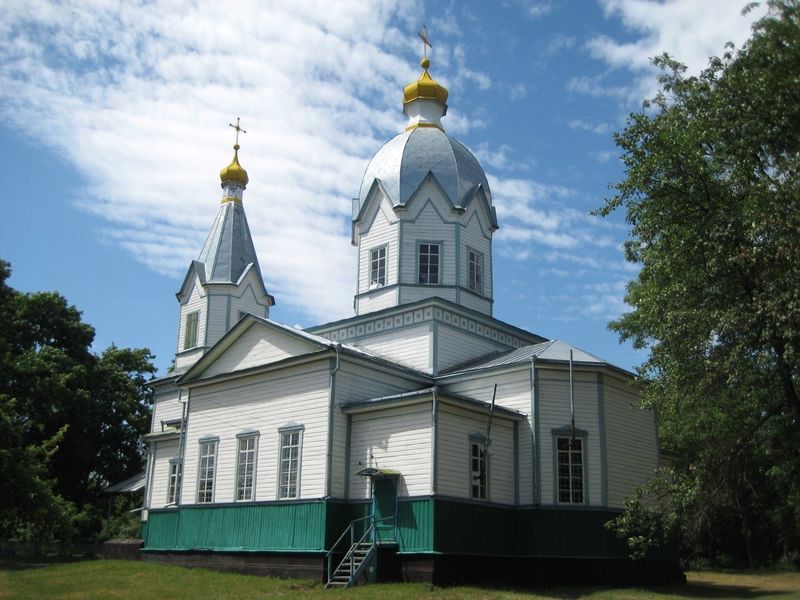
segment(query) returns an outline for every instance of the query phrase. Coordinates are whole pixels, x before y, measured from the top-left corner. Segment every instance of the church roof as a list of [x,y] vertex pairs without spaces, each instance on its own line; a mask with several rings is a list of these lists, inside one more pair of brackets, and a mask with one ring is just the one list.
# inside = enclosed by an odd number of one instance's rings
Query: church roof
[[258,270],[258,261],[242,203],[238,202],[224,202],[221,206],[198,259],[205,267],[205,279],[211,283],[237,283],[248,264],[253,264]]
[[457,366],[446,374],[464,373],[505,366],[528,363],[533,359],[543,361],[569,363],[570,358],[570,351],[572,351],[572,360],[574,364],[603,366],[612,368],[633,377],[631,372],[614,365],[592,354],[571,345],[561,340],[556,339],[537,344],[524,346],[517,349],[469,364]]
[[491,205],[491,194],[486,176],[478,161],[465,146],[436,127],[419,127],[399,134],[389,141],[375,154],[368,165],[362,180],[359,197],[359,206],[364,204],[375,179],[379,180],[394,205],[407,203],[429,172],[433,174],[453,204],[463,208],[481,185]]

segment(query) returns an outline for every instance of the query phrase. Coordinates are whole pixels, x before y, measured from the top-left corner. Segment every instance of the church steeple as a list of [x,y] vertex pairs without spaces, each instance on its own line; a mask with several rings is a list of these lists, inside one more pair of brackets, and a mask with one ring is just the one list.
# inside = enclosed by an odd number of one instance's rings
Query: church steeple
[[266,291],[242,201],[243,192],[250,180],[247,172],[238,161],[239,133],[246,133],[237,117],[236,125],[230,124],[236,131],[233,160],[219,172],[223,193],[221,205],[197,260],[193,260],[177,298],[181,304],[176,369],[187,368],[212,346],[247,312],[268,318],[270,306],[275,305],[274,298]]

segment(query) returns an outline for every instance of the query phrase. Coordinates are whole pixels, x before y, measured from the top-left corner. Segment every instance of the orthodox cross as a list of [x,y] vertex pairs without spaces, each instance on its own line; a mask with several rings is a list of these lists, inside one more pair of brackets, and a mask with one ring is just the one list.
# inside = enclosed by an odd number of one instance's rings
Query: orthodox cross
[[235,129],[236,131],[236,136],[235,143],[238,147],[238,142],[239,134],[240,132],[245,133],[247,133],[247,131],[240,127],[240,119],[238,116],[236,125],[229,123],[229,126]]
[[428,40],[426,26],[425,28],[424,24],[420,32],[418,32],[419,37],[423,40],[423,52],[424,58],[427,58],[427,47],[433,47]]

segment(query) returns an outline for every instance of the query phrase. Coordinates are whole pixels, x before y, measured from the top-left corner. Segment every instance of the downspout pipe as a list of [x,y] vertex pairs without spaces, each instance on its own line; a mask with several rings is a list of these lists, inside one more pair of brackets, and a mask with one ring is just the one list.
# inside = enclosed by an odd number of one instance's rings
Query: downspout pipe
[[179,388],[179,402],[183,403],[182,409],[181,430],[179,446],[179,485],[177,486],[175,502],[176,506],[180,506],[182,502],[182,492],[184,481],[184,476],[183,472],[186,447],[186,437],[189,412],[189,407],[191,395],[190,391],[187,392],[187,397],[185,402],[181,400],[183,390]]
[[437,481],[438,477],[437,460],[437,440],[438,436],[437,432],[438,418],[438,385],[431,388],[432,399],[431,420],[431,479],[430,483],[431,495],[434,496],[437,494]]
[[325,497],[330,499],[332,487],[332,465],[334,426],[335,392],[335,376],[340,367],[340,356],[341,344],[338,342],[332,345],[335,352],[335,358],[329,374],[329,398],[328,431],[326,457],[326,472]]
[[531,422],[532,455],[532,462],[533,466],[532,473],[532,500],[534,505],[539,505],[538,490],[538,482],[540,465],[538,459],[538,445],[539,441],[538,436],[539,421],[538,416],[538,400],[537,396],[538,392],[536,382],[536,357],[535,355],[530,358],[530,378],[532,391]]

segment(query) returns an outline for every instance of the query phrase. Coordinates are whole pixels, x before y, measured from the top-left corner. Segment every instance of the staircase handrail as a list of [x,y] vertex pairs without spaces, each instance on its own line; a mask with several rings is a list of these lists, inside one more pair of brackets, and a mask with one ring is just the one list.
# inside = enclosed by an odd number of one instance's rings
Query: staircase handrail
[[[396,515],[393,515],[377,519],[372,515],[370,515],[356,519],[352,520],[344,531],[326,554],[327,572],[327,582],[331,581],[334,572],[338,571],[345,561],[350,561],[351,582],[361,573],[354,573],[354,550],[368,538],[371,544],[370,555],[375,545],[375,531],[378,523],[394,519]],[[350,535],[350,546],[342,559],[335,569],[332,568],[332,562],[333,554],[335,550],[347,536],[348,532]],[[356,543],[354,525],[359,522],[366,520],[371,520],[369,527],[365,530],[360,539]]]

